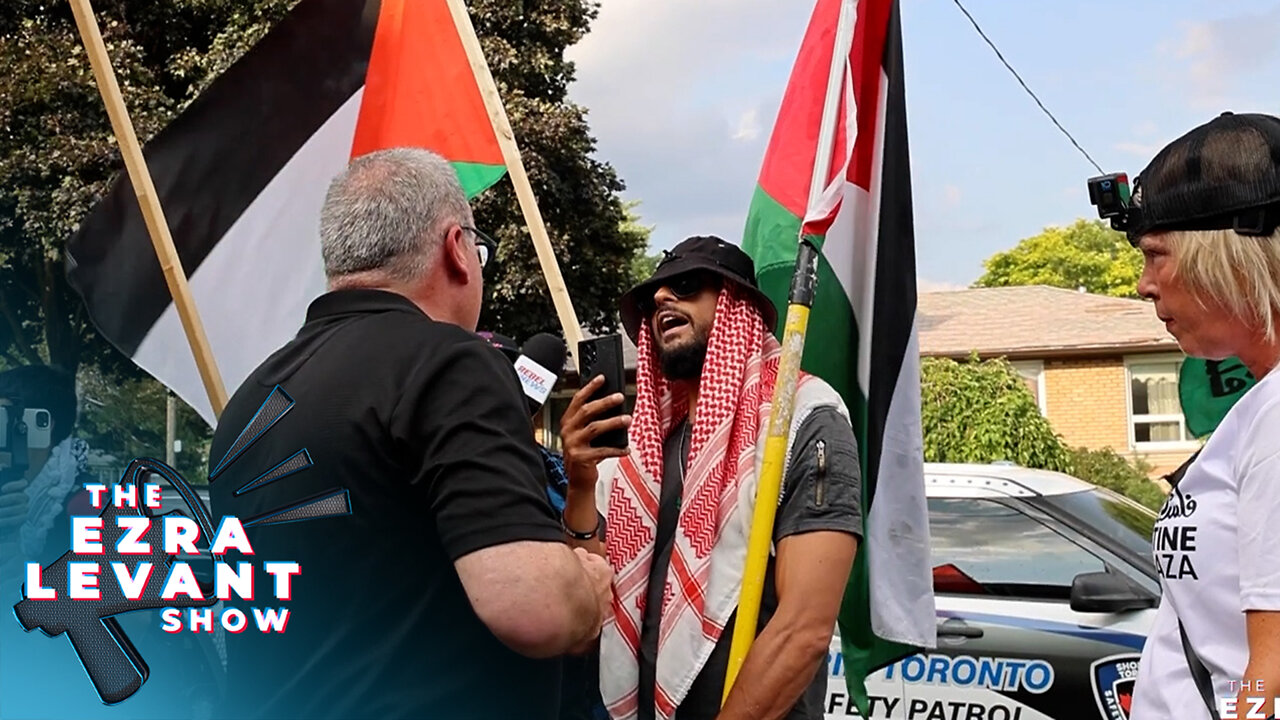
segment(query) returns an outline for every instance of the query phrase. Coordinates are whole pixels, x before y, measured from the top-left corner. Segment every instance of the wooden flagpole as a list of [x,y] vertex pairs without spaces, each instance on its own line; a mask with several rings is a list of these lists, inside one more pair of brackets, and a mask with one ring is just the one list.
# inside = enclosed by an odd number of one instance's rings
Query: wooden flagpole
[[227,395],[193,298],[146,164],[89,0],[69,0],[99,89],[104,102],[148,231],[178,313],[215,416],[219,417],[227,401]]
[[549,288],[575,367],[579,369],[578,344],[582,338],[582,332],[566,285],[562,276],[518,148],[510,122],[463,0],[447,0],[454,23],[465,50],[499,144],[534,244],[540,264]]

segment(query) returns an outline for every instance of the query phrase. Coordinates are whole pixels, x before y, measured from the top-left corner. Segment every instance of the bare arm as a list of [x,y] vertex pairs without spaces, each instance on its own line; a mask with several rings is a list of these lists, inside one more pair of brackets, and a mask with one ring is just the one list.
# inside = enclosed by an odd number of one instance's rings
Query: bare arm
[[599,634],[606,605],[601,596],[611,586],[612,574],[602,560],[592,557],[589,563],[561,543],[521,541],[484,548],[459,558],[455,566],[473,608],[480,619],[504,644],[519,653],[536,658],[552,657],[579,650]]
[[811,683],[830,645],[845,587],[857,549],[857,537],[848,533],[833,531],[818,531],[789,536],[778,542],[776,569],[778,607],[768,624],[753,643],[731,692],[719,716],[719,720],[775,720],[786,715]]
[[1239,688],[1236,706],[1240,717],[1245,717],[1252,705],[1246,698],[1265,698],[1264,710],[1269,713],[1275,705],[1275,700],[1280,694],[1280,611],[1247,611],[1246,616],[1246,626],[1249,649],[1249,658],[1242,680],[1249,682],[1249,689]]

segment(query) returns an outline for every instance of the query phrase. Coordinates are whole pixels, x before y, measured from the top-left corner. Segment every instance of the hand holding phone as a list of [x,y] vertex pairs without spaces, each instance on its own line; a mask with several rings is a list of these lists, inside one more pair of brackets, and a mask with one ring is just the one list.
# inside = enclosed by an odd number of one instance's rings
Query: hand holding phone
[[[604,376],[603,384],[589,398],[590,402],[601,400],[615,394],[623,393],[625,388],[625,375],[622,340],[619,334],[583,340],[579,344],[580,376],[586,384],[597,376]],[[629,446],[625,427],[600,433],[591,439],[590,446],[596,448],[608,447],[621,449]],[[620,403],[594,417],[594,421],[620,417],[625,410]]]
[[[560,430],[565,468],[571,490],[592,492],[598,479],[597,465],[605,459],[622,457],[628,453],[627,429],[632,419],[624,414],[623,379],[620,336],[614,336],[614,340],[596,339],[580,344],[578,357],[583,379],[582,387],[574,396],[561,419]],[[603,340],[617,349],[616,354],[611,350],[601,353],[598,340]]]

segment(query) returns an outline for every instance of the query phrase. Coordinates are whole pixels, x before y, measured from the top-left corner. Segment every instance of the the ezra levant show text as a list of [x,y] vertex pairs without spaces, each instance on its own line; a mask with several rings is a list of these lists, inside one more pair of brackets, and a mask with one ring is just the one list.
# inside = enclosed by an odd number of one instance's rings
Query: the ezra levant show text
[[143,515],[141,508],[162,509],[160,485],[124,483],[119,485],[85,484],[93,506],[100,514],[71,517],[71,551],[45,570],[38,562],[26,563],[25,600],[14,609],[25,627],[40,626],[52,634],[58,631],[48,625],[65,625],[67,616],[84,614],[69,610],[65,600],[76,601],[96,619],[130,610],[161,608],[161,628],[166,632],[213,632],[215,622],[231,634],[254,628],[263,633],[284,633],[291,613],[287,607],[226,607],[215,613],[214,603],[235,598],[249,603],[269,596],[278,601],[291,601],[291,579],[302,572],[297,561],[263,561],[261,567],[267,588],[261,587],[253,562],[215,560],[202,582],[186,557],[202,557],[197,543],[208,542],[207,557],[221,558],[231,552],[250,558],[255,553],[239,518],[226,515],[208,538],[197,520],[175,513],[159,516]]

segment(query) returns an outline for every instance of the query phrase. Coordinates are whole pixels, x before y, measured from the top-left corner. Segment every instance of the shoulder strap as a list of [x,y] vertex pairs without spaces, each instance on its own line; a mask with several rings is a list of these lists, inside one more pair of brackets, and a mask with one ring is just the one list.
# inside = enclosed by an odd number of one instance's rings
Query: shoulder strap
[[1193,649],[1180,619],[1178,623],[1182,646],[1194,681],[1212,720],[1220,720],[1214,700],[1214,693],[1210,673]]
[[1181,481],[1190,467],[1198,457],[1202,450],[1198,450],[1193,454],[1181,465],[1176,470],[1163,477],[1172,487],[1176,487]]

